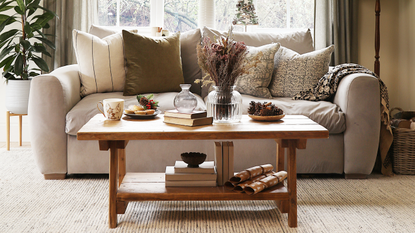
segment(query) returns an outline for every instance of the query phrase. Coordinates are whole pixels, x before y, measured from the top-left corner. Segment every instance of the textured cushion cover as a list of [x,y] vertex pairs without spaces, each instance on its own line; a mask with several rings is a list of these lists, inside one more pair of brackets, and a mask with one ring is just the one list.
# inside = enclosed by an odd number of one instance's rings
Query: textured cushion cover
[[318,123],[327,129],[328,129],[330,134],[338,134],[344,132],[346,128],[346,124],[345,113],[341,110],[339,106],[333,103],[326,101],[315,101],[297,100],[293,100],[287,97],[275,97],[271,99],[261,98],[255,97],[248,95],[242,95],[243,101],[243,107],[242,105],[243,114],[247,114],[247,110],[251,101],[260,102],[271,102],[283,110],[285,114],[294,115],[303,115],[308,117],[312,120]]
[[[79,102],[67,113],[66,118],[66,124],[65,133],[76,136],[77,133],[83,125],[87,123],[91,118],[97,114],[101,114],[97,108],[97,104],[98,102],[108,98],[119,98],[125,100],[125,108],[128,108],[129,105],[136,105],[138,104],[136,96],[123,96],[123,92],[114,92],[110,93],[98,93],[87,96]],[[174,109],[174,103],[173,105],[174,98],[179,92],[166,92],[164,93],[154,94],[153,100],[159,101],[159,109],[163,112],[167,110]],[[198,104],[197,105],[196,110],[206,110],[206,107],[201,97],[197,95],[196,96]],[[148,95],[150,93],[144,93],[144,95]]]
[[85,96],[94,93],[119,91],[123,91],[124,87],[125,73],[123,45],[122,35],[119,33],[101,39],[93,35],[77,30],[73,30],[73,44],[79,68],[79,73],[81,81],[81,96]]
[[133,33],[123,30],[123,35],[125,50],[126,67],[127,69],[125,85],[124,91],[124,95],[135,95],[145,93],[154,93],[178,91],[181,91],[179,84],[184,83],[181,59],[180,54],[180,33],[173,34],[172,36],[160,38],[152,38]]
[[273,77],[269,89],[272,95],[272,96],[285,97],[291,97],[301,91],[313,88],[321,77],[329,71],[329,64],[334,47],[333,45],[326,48],[301,55],[287,48],[281,47],[275,55],[274,62],[275,60],[275,67]]
[[258,47],[254,47],[248,46],[248,53],[246,58],[248,62],[259,53],[262,52],[263,55],[259,58],[260,62],[255,67],[251,67],[249,70],[250,73],[239,76],[235,84],[236,86],[236,90],[243,94],[247,94],[259,97],[271,98],[271,94],[268,88],[272,78],[272,74],[274,69],[274,55],[281,45],[277,44],[271,44]]
[[[285,33],[256,33],[248,32],[250,33],[242,32],[233,32],[233,39],[237,41],[243,41],[246,45],[251,46],[261,46],[273,43],[279,43],[283,46],[291,49],[301,54],[310,52],[314,51],[312,35],[309,29],[300,31]],[[204,27],[202,30],[202,36],[211,38],[213,42],[214,37],[217,38],[228,33],[215,30],[210,28]]]

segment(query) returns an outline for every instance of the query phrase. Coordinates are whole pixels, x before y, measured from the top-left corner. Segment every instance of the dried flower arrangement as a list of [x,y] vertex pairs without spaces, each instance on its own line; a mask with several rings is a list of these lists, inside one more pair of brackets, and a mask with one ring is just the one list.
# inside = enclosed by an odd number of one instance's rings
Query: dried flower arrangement
[[234,85],[238,77],[243,74],[249,74],[249,69],[256,66],[260,61],[259,59],[262,55],[262,53],[258,53],[255,57],[248,59],[246,57],[248,53],[248,49],[244,42],[237,42],[232,39],[232,26],[226,37],[221,37],[214,43],[207,37],[204,38],[203,45],[198,45],[197,49],[198,63],[201,68],[206,74],[203,78],[195,81],[196,84],[202,82],[202,86],[206,86],[213,83],[214,85],[226,88]]

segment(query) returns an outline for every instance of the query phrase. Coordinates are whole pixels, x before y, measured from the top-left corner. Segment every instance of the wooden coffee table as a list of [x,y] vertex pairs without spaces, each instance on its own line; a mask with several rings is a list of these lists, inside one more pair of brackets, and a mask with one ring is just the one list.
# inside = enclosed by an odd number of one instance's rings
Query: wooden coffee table
[[[163,123],[163,115],[159,115],[155,119],[143,120],[135,120],[124,118],[119,121],[108,121],[100,114],[93,117],[77,134],[78,140],[98,140],[100,150],[110,150],[109,195],[109,227],[114,229],[117,225],[117,214],[124,214],[129,201],[205,200],[275,200],[279,209],[283,213],[288,213],[288,226],[297,228],[296,149],[305,149],[307,139],[328,138],[329,134],[328,130],[306,117],[299,115],[288,115],[278,122],[262,122],[254,121],[244,114],[241,123],[227,125],[219,124],[194,127],[188,127]],[[285,147],[288,153],[287,169],[288,175],[286,188],[282,183],[252,196],[227,190],[223,187],[165,187],[164,180],[164,173],[126,173],[126,166],[125,149],[129,140],[210,140],[249,139],[275,139],[277,146],[277,172],[284,169]],[[253,161],[252,165],[258,165]],[[239,155],[235,154],[235,159]]]

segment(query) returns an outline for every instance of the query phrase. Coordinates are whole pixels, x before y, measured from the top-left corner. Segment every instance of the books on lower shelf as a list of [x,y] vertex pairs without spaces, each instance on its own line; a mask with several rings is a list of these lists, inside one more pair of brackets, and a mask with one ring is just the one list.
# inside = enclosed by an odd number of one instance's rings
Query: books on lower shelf
[[175,166],[167,166],[165,174],[165,186],[216,186],[217,175],[215,167],[213,161],[205,161],[204,163],[200,164],[198,168],[191,168],[187,167],[187,164],[182,161],[176,161]]
[[184,118],[170,117],[165,115],[164,117],[164,121],[162,122],[173,124],[175,124],[187,126],[192,126],[211,125],[213,122],[213,117],[207,117],[192,119]]
[[193,168],[187,167],[187,164],[183,161],[177,161],[175,162],[174,171],[176,173],[216,173],[214,163],[213,161],[206,161],[201,164],[200,164],[198,168]]
[[215,142],[215,164],[217,171],[218,176],[217,181],[218,185],[221,186],[233,176],[234,172],[234,149],[233,142]]

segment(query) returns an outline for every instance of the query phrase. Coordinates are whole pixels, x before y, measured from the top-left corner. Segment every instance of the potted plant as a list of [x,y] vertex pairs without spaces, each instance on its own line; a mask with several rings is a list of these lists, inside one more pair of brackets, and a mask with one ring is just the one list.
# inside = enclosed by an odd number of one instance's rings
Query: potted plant
[[45,45],[52,49],[56,49],[54,45],[41,30],[45,28],[49,28],[48,22],[57,15],[53,12],[45,8],[40,4],[40,0],[16,0],[14,1],[0,0],[0,67],[3,71],[2,74],[5,79],[7,84],[6,93],[6,108],[10,111],[16,114],[27,114],[27,108],[30,86],[30,78],[39,75],[42,71],[49,72],[48,64],[42,59],[42,55],[51,56],[47,51]]

